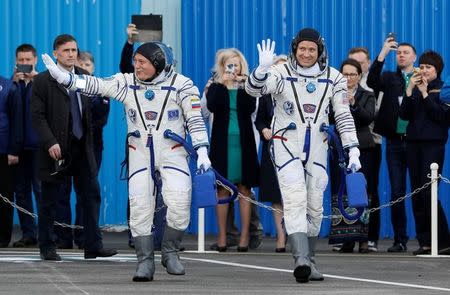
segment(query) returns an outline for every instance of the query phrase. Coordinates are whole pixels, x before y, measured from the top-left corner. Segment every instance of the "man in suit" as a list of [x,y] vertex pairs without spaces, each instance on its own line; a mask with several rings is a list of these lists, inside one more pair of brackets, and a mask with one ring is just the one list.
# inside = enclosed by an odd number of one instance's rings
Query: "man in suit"
[[[97,174],[98,170],[93,151],[92,127],[90,102],[89,98],[76,92],[68,91],[56,82],[47,71],[37,75],[34,81],[31,103],[32,118],[35,129],[38,134],[40,146],[38,157],[38,175],[42,182],[42,196],[39,205],[39,245],[42,260],[62,260],[56,252],[55,242],[52,238],[56,202],[64,184],[68,177],[72,177],[76,192],[79,192],[84,212],[83,222],[85,234],[84,258],[108,257],[117,254],[116,250],[103,248],[102,239],[98,227],[98,221],[100,205],[100,195]],[[56,37],[53,44],[53,54],[57,61],[58,67],[63,71],[78,74],[87,74],[87,72],[75,66],[78,51],[76,39],[72,35],[63,34]]]

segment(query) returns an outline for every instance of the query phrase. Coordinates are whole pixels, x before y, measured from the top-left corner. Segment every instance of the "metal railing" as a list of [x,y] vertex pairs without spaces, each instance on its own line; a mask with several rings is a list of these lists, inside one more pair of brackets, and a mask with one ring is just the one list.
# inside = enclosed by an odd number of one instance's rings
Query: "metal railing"
[[[391,206],[414,196],[431,186],[431,216],[432,220],[431,239],[431,257],[437,257],[438,255],[437,220],[438,180],[442,180],[445,184],[450,184],[450,180],[441,175],[438,175],[438,164],[434,163],[430,165],[431,174],[428,174],[429,181],[413,191],[385,204],[366,210],[367,213],[371,213]],[[198,216],[198,252],[205,252],[204,245],[204,209],[199,207]],[[263,203],[257,201],[249,197],[239,193],[235,201],[242,199],[264,209],[282,214],[284,210],[277,209]],[[34,218],[37,219],[37,215],[19,206],[7,198],[0,194],[0,199],[9,204],[17,210]],[[104,225],[99,228],[106,232],[120,232],[128,230],[128,226],[124,225]],[[83,226],[63,223],[55,221],[54,225],[66,228],[77,229],[83,229]],[[343,215],[326,215],[322,217],[326,219],[339,218]],[[223,187],[232,193],[232,189],[221,182],[217,180],[217,184]],[[164,205],[157,208],[154,213],[158,212],[167,206]]]

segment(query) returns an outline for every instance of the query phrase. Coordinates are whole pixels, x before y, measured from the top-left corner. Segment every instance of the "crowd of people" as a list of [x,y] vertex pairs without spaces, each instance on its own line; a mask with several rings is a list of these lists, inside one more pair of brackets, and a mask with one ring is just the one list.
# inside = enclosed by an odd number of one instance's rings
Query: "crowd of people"
[[[151,281],[155,272],[154,249],[161,249],[161,263],[171,275],[184,275],[185,269],[178,256],[184,232],[190,222],[191,178],[186,151],[163,135],[166,128],[185,138],[189,134],[198,156],[197,167],[207,170],[211,166],[236,185],[242,195],[272,204],[277,241],[275,252],[285,252],[288,244],[294,259],[294,275],[298,283],[324,279],[317,265],[315,249],[323,217],[323,195],[330,179],[331,184],[333,220],[329,238],[334,250],[346,253],[353,252],[357,242],[360,254],[378,251],[380,219],[379,211],[363,213],[357,221],[343,218],[338,205],[339,188],[344,176],[335,147],[330,148],[322,125],[334,127],[345,151],[347,168],[363,172],[367,181],[368,209],[379,207],[378,186],[382,136],[386,141],[386,153],[392,201],[405,196],[408,170],[412,191],[426,183],[430,164],[436,162],[442,172],[450,117],[449,96],[440,92],[444,84],[440,77],[445,64],[437,52],[429,50],[421,54],[415,69],[417,54],[413,44],[399,42],[390,34],[373,62],[366,47],[352,47],[338,70],[329,65],[326,45],[318,30],[307,28],[300,30],[293,39],[287,56],[275,55],[275,41],[264,40],[258,45],[259,65],[251,72],[243,54],[236,47],[218,50],[213,69],[202,96],[191,80],[176,71],[171,48],[160,42],[144,43],[134,50],[133,35],[139,33],[132,23],[127,28],[128,39],[122,51],[119,73],[107,79],[94,77],[94,57],[88,52],[79,50],[76,38],[67,34],[58,35],[53,42],[53,59],[45,53],[43,59],[47,71],[36,72],[37,52],[31,44],[22,44],[16,48],[16,66],[10,79],[0,77],[0,195],[33,213],[33,194],[38,208],[38,222],[29,215],[19,211],[22,236],[12,247],[30,247],[38,245],[42,260],[61,260],[56,249],[82,248],[86,259],[116,255],[117,250],[104,248],[98,224],[101,199],[97,175],[102,161],[103,129],[108,119],[110,98],[124,104],[128,129],[126,158],[129,201],[130,246],[135,248],[138,262],[133,281]],[[211,248],[223,253],[235,245],[240,253],[259,247],[262,239],[262,229],[255,205],[240,197],[239,201],[240,233],[235,225],[233,204],[216,205],[218,236]],[[412,198],[418,248],[413,255],[429,254],[431,250],[430,188],[426,188]],[[394,231],[394,242],[387,252],[407,252],[406,214],[404,200],[391,205],[391,220]],[[8,247],[12,234],[13,207],[0,199],[0,247]],[[152,230],[157,196],[161,196],[167,208],[166,223],[159,246]],[[450,254],[450,234],[445,214],[439,201],[438,206],[439,249],[441,254]],[[73,187],[76,194],[76,225],[83,225],[83,231],[53,226],[54,221],[72,224],[70,196]],[[383,71],[386,55],[396,53],[397,71]],[[217,193],[219,199],[228,198],[229,192],[219,186]],[[255,196],[254,187],[259,187],[259,196]],[[257,153],[262,144],[260,161]]]

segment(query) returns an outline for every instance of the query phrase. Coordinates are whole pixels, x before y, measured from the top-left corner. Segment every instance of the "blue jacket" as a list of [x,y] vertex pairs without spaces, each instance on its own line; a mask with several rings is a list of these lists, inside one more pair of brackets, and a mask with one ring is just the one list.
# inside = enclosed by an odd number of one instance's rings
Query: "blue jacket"
[[433,141],[445,143],[447,141],[448,133],[449,114],[447,106],[439,100],[439,94],[443,84],[443,82],[438,78],[429,83],[428,88],[428,96],[425,100],[418,89],[414,88],[411,96],[405,96],[402,103],[400,111],[400,117],[405,120],[409,121],[406,134],[406,141]]
[[10,80],[0,76],[0,154],[17,154],[11,147],[11,143],[13,142],[12,135],[14,131],[13,127],[17,125],[13,121],[13,115],[17,110],[17,103],[18,99],[15,97],[16,93],[12,80]]
[[32,125],[30,106],[30,102],[32,93],[32,81],[26,85],[22,80],[18,83],[14,82],[17,94],[16,97],[18,98],[17,107],[18,105],[17,112],[12,115],[17,119],[13,120],[17,123],[13,137],[16,140],[13,144],[15,150],[38,150],[38,138],[37,134]]

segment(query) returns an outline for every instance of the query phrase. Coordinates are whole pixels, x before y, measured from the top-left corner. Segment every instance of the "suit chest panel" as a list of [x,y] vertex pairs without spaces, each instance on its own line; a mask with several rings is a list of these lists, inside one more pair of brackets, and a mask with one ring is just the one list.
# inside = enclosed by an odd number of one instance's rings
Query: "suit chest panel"
[[[136,90],[137,99],[137,103],[133,96],[127,108],[127,117],[129,123],[140,126],[143,120],[148,128],[152,128],[156,127],[159,121],[163,121],[166,125],[172,122],[178,122],[182,116],[181,109],[177,102],[177,93],[175,88],[168,89],[164,87],[155,87]],[[149,94],[150,91],[154,94]],[[167,95],[167,101],[165,100]]]
[[285,79],[285,84],[284,91],[276,97],[276,108],[278,108],[278,113],[285,113],[285,115],[292,115],[299,112],[298,107],[306,120],[310,120],[314,118],[319,110],[319,106],[323,96],[324,97],[320,111],[321,113],[328,112],[328,106],[330,98],[332,95],[332,89],[331,85],[327,86],[327,84],[333,84],[331,80],[324,77],[311,78],[301,77],[293,77],[287,76]]

